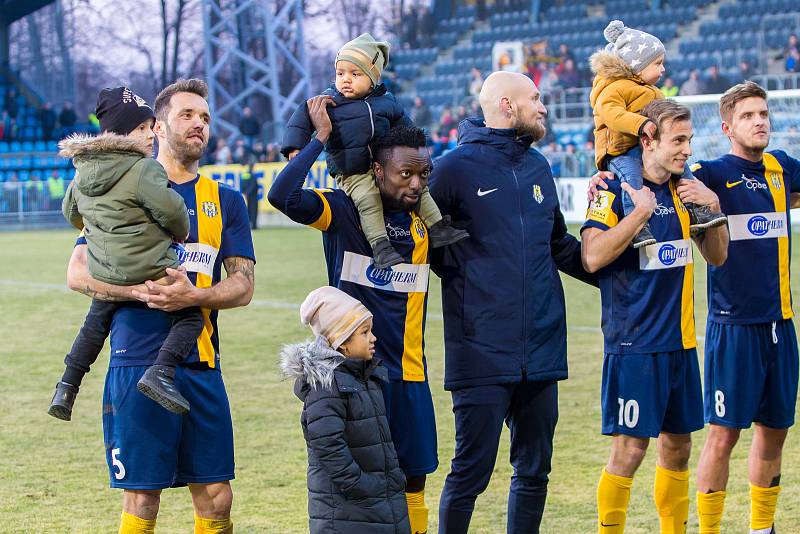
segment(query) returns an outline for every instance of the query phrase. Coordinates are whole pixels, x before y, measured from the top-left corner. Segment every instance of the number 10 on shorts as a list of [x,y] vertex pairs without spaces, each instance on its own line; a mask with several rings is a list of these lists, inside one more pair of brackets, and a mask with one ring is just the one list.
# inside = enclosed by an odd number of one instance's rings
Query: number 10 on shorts
[[619,410],[618,425],[630,428],[635,428],[638,422],[639,414],[639,406],[637,401],[632,399],[627,401],[621,398],[618,398]]

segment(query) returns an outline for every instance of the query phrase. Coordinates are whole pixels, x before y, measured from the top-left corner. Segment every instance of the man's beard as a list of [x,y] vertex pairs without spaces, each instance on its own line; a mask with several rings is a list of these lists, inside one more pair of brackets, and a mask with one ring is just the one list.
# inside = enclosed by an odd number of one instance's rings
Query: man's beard
[[177,133],[172,131],[167,126],[167,141],[174,158],[186,165],[197,162],[202,156],[207,146],[207,142],[204,142],[200,145],[188,142],[184,137]]
[[517,133],[520,135],[526,135],[531,137],[533,143],[540,141],[546,135],[546,128],[539,119],[535,119],[530,123],[519,123],[517,127]]

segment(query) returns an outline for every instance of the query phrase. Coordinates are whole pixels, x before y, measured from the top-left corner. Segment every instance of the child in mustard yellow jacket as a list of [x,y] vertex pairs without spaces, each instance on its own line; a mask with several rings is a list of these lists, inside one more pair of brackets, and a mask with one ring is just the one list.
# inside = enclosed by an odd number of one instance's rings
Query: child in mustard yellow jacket
[[[665,49],[661,41],[653,35],[627,27],[620,20],[614,20],[605,28],[604,35],[609,44],[590,58],[590,65],[595,76],[590,98],[594,118],[595,154],[597,169],[610,170],[621,180],[635,189],[641,189],[643,185],[641,154],[639,140],[641,136],[656,137],[657,124],[638,113],[651,101],[665,97],[655,85],[664,73]],[[726,222],[724,214],[713,212],[706,206],[687,204],[693,235]],[[633,249],[657,243],[647,224],[632,242]],[[623,208],[626,215],[632,211],[634,206],[628,195],[623,192]],[[694,179],[687,164],[682,178]]]

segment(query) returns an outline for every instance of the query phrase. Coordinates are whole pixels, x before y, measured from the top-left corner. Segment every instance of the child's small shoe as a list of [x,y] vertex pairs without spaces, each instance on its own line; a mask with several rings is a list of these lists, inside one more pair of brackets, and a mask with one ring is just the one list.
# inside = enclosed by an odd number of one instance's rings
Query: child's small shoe
[[634,238],[631,244],[632,248],[636,249],[647,246],[655,244],[657,242],[652,233],[649,226],[649,223],[646,223],[642,229]]
[[375,267],[379,269],[383,269],[403,263],[404,261],[403,257],[397,252],[391,244],[388,239],[381,239],[373,248],[373,259]]
[[62,381],[58,381],[55,392],[48,410],[48,414],[58,419],[70,422],[72,410],[79,388],[71,384]]
[[178,414],[183,414],[189,411],[189,403],[181,394],[175,386],[174,381],[174,368],[169,366],[161,365],[152,365],[145,372],[137,384],[137,389],[143,394],[156,402],[169,411]]
[[453,244],[470,236],[466,230],[456,228],[450,225],[450,220],[449,216],[445,216],[442,220],[434,224],[428,229],[431,248],[437,248]]
[[685,205],[690,215],[690,233],[694,236],[703,232],[707,229],[722,225],[727,222],[727,217],[722,213],[712,211],[709,206],[690,203]]

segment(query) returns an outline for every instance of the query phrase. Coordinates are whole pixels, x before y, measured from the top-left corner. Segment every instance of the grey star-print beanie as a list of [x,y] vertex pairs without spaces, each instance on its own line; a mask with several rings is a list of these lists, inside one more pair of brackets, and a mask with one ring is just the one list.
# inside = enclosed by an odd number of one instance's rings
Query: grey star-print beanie
[[606,47],[607,51],[614,53],[623,59],[632,69],[636,74],[640,73],[644,68],[661,55],[665,55],[665,48],[662,42],[655,36],[642,31],[626,27],[621,20],[612,20],[604,31],[604,36],[609,43]]

